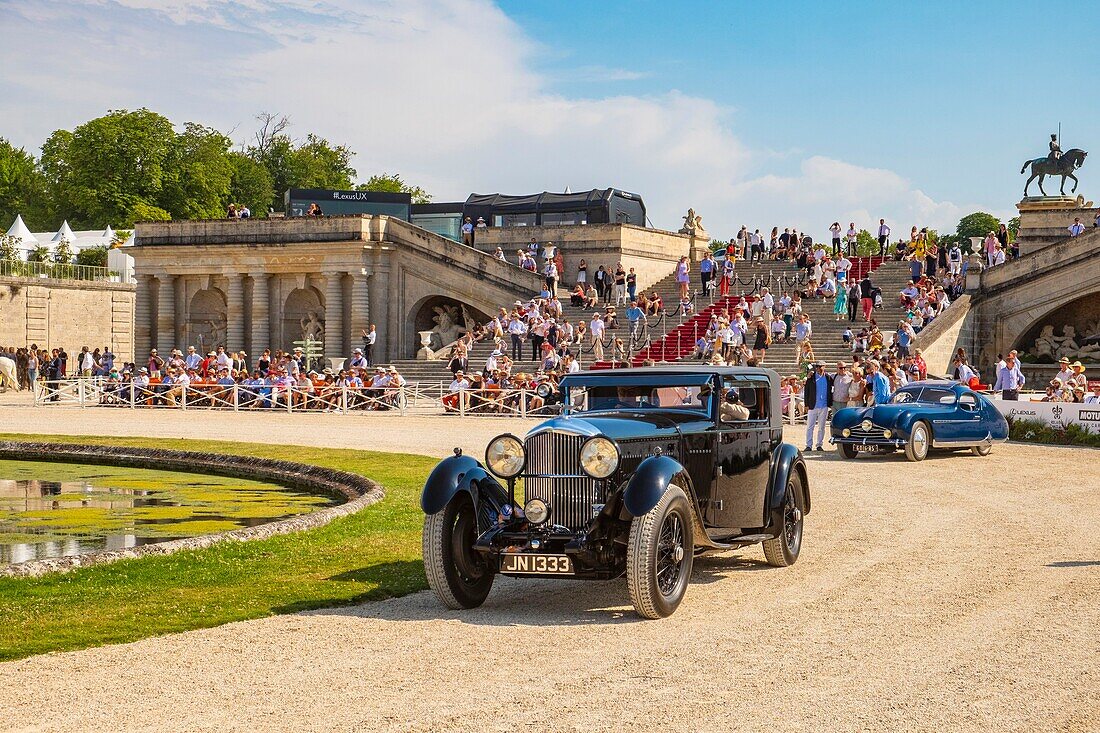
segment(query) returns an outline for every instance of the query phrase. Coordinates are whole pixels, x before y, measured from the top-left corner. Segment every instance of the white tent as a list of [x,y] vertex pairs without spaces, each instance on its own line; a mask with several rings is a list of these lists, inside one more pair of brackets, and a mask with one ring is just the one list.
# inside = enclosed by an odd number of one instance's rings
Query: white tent
[[73,231],[66,220],[50,241],[53,243],[59,243],[62,239],[67,240],[70,244],[74,244],[77,238],[75,233]]
[[29,249],[38,246],[39,242],[32,232],[28,228],[20,215],[17,215],[16,220],[7,231],[6,234],[18,240],[21,246]]

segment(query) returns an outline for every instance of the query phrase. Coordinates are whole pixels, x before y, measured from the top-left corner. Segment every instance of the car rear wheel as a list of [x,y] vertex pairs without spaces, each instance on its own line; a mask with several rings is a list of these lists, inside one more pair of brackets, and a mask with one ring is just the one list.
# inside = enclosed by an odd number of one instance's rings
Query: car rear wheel
[[918,462],[923,460],[927,457],[931,442],[932,437],[930,429],[926,423],[922,421],[918,421],[913,425],[909,440],[906,444],[905,449],[906,456],[909,461]]
[[652,619],[667,617],[673,613],[683,599],[691,573],[693,561],[693,529],[691,508],[685,492],[677,486],[670,486],[655,507],[647,513],[632,520],[628,539],[629,549],[627,576],[630,597],[636,611],[642,617]]
[[857,452],[854,445],[842,443],[838,444],[840,455],[845,459],[851,460],[857,458]]
[[477,537],[477,519],[474,504],[469,494],[463,491],[454,497],[444,510],[425,517],[423,532],[423,554],[425,569],[429,585],[443,604],[452,609],[467,609],[480,606],[490,592],[495,574],[482,555],[473,548]]
[[795,563],[799,555],[803,533],[803,512],[799,504],[802,491],[801,477],[795,470],[788,483],[782,531],[778,537],[764,541],[762,544],[766,560],[771,565],[777,567],[786,567]]
[[981,445],[977,446],[973,446],[971,449],[974,455],[979,456],[987,456],[991,453],[992,445]]

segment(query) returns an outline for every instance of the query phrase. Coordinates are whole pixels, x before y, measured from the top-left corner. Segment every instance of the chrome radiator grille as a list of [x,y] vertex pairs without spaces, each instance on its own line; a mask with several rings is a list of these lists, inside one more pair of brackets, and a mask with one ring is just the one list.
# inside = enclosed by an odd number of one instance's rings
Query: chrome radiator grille
[[584,529],[593,515],[592,505],[602,502],[596,480],[584,476],[579,464],[579,452],[585,436],[562,433],[546,432],[534,436],[526,441],[527,461],[525,473],[551,476],[544,478],[524,478],[525,499],[540,498],[551,507],[551,523],[575,530]]
[[868,430],[863,429],[859,424],[850,429],[850,438],[855,439],[861,439],[880,440],[884,438],[883,433],[885,429],[875,426]]

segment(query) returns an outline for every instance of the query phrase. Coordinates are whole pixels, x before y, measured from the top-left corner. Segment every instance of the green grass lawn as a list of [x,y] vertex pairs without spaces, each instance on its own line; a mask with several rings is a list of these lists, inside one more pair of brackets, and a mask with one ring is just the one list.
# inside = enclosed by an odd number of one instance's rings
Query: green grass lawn
[[296,461],[358,473],[382,483],[387,495],[381,503],[317,529],[250,542],[225,542],[209,548],[163,556],[152,556],[37,578],[0,578],[0,661],[41,653],[132,641],[151,636],[219,625],[227,622],[402,595],[428,587],[421,562],[419,493],[424,479],[438,459],[393,453],[211,441],[0,434],[0,439],[150,447],[235,454]]

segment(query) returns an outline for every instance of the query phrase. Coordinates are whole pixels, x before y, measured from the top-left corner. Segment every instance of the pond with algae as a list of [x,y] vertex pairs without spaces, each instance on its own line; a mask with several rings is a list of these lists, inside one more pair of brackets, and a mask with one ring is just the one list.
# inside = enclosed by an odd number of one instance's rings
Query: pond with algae
[[105,550],[114,550],[257,525],[343,503],[343,499],[267,483],[203,474],[71,464],[0,460],[0,565]]

